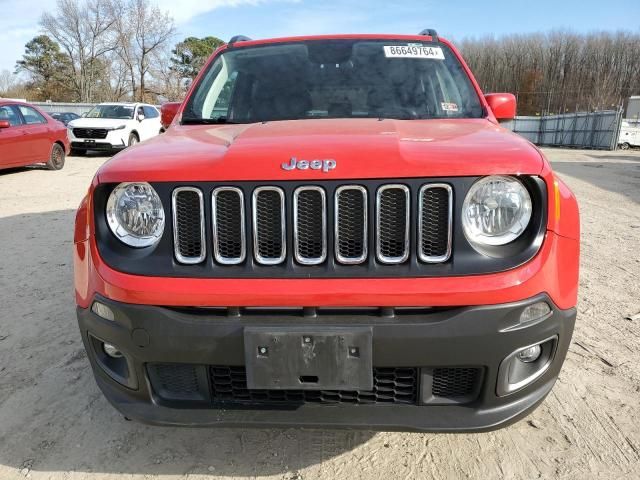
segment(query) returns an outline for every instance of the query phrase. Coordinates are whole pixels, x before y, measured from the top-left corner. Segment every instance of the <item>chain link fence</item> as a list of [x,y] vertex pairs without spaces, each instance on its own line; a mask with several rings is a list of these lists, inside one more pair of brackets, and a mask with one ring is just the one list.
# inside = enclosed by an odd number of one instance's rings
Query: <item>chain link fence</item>
[[543,146],[565,147],[589,149],[616,150],[622,121],[622,110],[607,110],[609,111],[585,112],[544,116],[518,116],[512,121],[503,123],[503,126],[524,137],[536,145]]
[[50,102],[29,102],[42,110],[48,113],[63,113],[67,112],[74,113],[78,115],[81,115],[88,112],[92,108],[97,104],[93,103],[72,103]]

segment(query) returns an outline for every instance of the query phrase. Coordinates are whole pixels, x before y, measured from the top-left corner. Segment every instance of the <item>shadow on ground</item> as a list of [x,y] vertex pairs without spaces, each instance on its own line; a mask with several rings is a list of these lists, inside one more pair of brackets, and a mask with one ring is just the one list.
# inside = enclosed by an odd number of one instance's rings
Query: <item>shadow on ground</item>
[[209,474],[235,476],[283,475],[324,461],[348,451],[370,440],[375,434],[367,432],[315,430],[233,429],[197,429],[152,427],[126,421],[108,404],[96,386],[81,341],[75,318],[72,272],[72,239],[74,210],[60,210],[43,213],[17,215],[0,219],[0,247],[5,254],[0,266],[0,428],[0,477],[2,466],[44,472],[96,472],[104,474]]
[[[36,164],[25,166],[19,167],[15,167],[0,169],[0,177],[3,176],[17,174],[22,173],[26,171],[33,170],[49,170],[44,163],[40,164]],[[96,158],[105,157],[109,158],[113,156],[113,152],[93,151],[89,151],[84,155],[80,157],[72,157],[75,158],[81,158],[85,157],[90,158]],[[69,157],[67,155],[67,160]]]
[[[561,174],[565,174],[589,183],[596,187],[616,193],[625,195],[637,203],[640,203],[640,169],[640,163],[630,163],[629,160],[636,162],[640,162],[640,155],[637,157],[626,155],[622,158],[628,162],[601,161],[587,162],[583,163],[577,162],[572,162],[552,161],[552,166],[555,171]],[[606,156],[592,157],[599,160],[605,160]]]

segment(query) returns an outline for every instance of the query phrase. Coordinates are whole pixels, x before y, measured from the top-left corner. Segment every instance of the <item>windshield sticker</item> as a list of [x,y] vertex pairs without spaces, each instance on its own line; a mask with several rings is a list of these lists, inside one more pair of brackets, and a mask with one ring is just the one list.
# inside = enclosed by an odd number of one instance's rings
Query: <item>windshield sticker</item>
[[412,45],[408,45],[406,46],[384,46],[384,53],[386,58],[405,58],[428,59],[444,60],[444,53],[440,47],[432,47]]
[[441,107],[443,111],[454,112],[458,112],[458,106],[456,103],[452,103],[442,102],[441,105]]

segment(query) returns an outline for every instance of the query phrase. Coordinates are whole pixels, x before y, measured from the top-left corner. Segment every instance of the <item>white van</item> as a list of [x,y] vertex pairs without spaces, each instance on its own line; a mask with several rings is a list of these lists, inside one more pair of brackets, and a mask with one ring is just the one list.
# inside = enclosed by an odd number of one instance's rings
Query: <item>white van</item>
[[632,147],[640,147],[640,128],[639,124],[634,124],[637,126],[633,126],[627,121],[623,121],[618,142],[618,147],[623,150],[626,150]]

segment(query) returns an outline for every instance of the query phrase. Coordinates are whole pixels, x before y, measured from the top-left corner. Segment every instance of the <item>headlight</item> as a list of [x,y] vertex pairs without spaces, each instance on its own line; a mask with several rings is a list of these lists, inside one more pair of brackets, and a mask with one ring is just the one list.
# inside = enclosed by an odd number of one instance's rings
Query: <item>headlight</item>
[[147,183],[122,183],[113,190],[108,200],[106,210],[107,221],[112,232],[122,242],[133,247],[145,247],[153,245],[158,242],[163,233],[165,221],[165,215],[161,200],[152,186]]
[[503,176],[490,176],[478,180],[470,189],[463,203],[462,222],[465,235],[471,244],[484,245],[504,245],[518,238],[525,230],[531,218],[532,208],[531,198],[527,190],[520,181],[513,177]]
[[113,127],[109,130],[121,130],[126,128],[126,125],[124,124],[116,127]]

